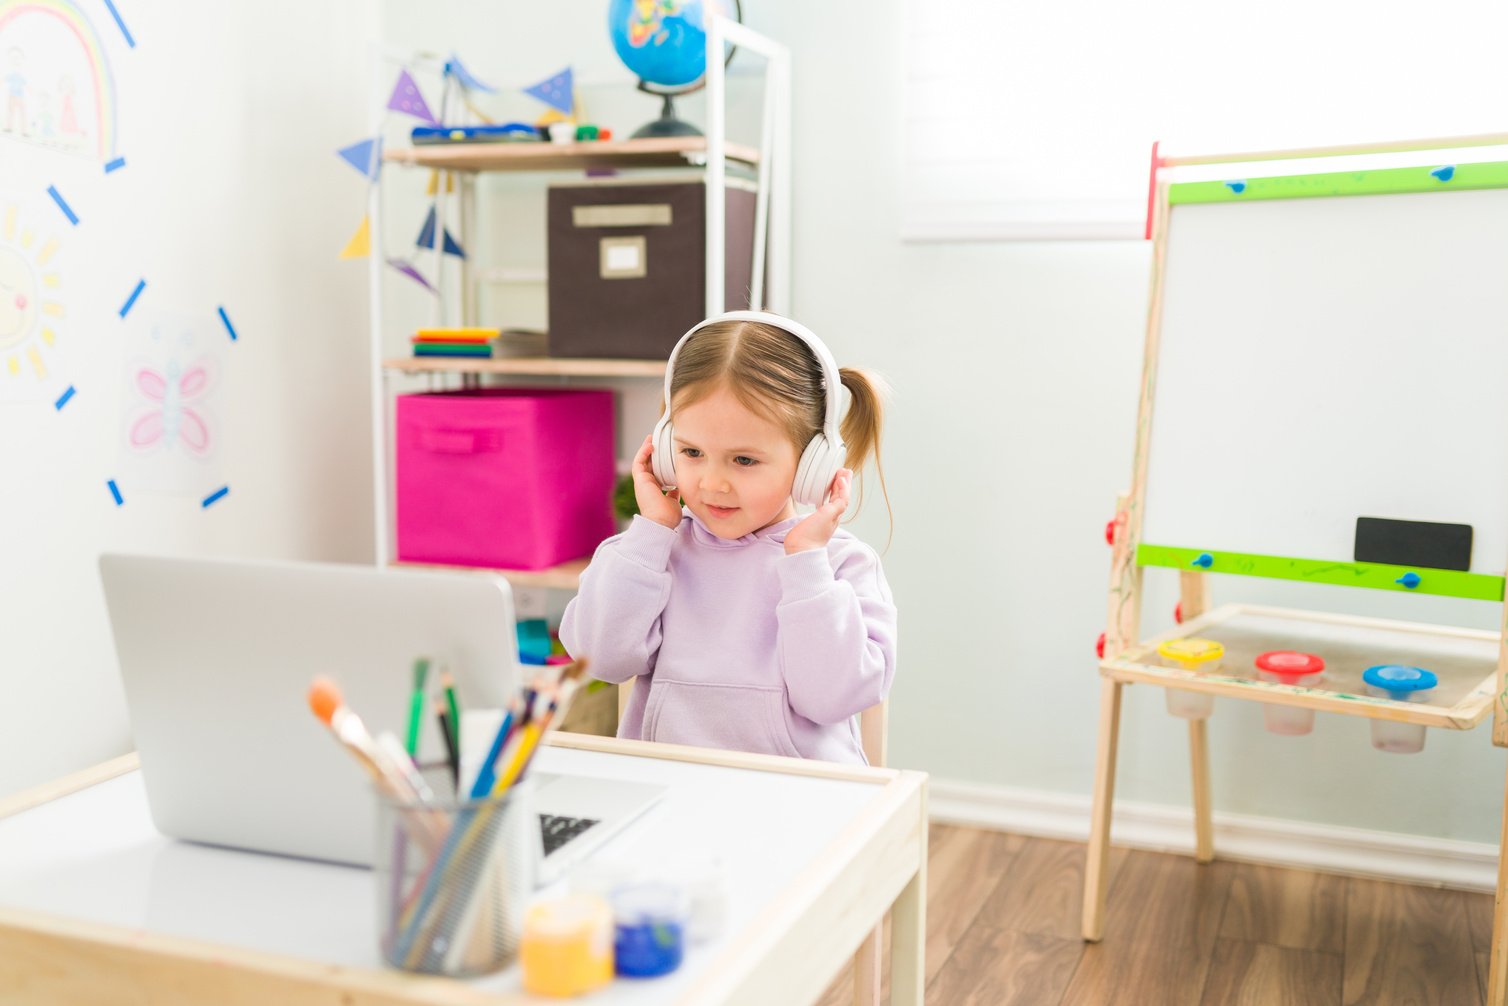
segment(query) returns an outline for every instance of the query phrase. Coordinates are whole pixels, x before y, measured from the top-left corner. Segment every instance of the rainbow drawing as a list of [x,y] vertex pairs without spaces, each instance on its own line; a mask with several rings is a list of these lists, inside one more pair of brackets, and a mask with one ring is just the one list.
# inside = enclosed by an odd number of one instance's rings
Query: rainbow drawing
[[[101,162],[109,162],[117,157],[117,101],[114,79],[100,35],[87,15],[71,0],[0,0],[0,59],[10,48],[18,28],[32,18],[49,19],[63,25],[76,41],[90,72],[94,98],[96,155]],[[0,65],[0,79],[4,79],[3,65]]]

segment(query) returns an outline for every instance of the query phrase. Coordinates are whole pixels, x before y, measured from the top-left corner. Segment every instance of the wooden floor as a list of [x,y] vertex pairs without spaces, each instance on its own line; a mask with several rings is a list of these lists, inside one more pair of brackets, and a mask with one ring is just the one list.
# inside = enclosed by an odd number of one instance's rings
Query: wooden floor
[[[1106,935],[1100,944],[1085,944],[1080,937],[1084,845],[935,824],[930,831],[927,916],[926,1003],[941,1006],[1141,1006],[1335,1006],[1360,1004],[1468,1006],[1484,1002],[1493,896],[1221,861],[1200,867],[1189,857],[1117,849],[1112,852]],[[852,978],[841,974],[821,1001],[822,1006],[848,1006]]]

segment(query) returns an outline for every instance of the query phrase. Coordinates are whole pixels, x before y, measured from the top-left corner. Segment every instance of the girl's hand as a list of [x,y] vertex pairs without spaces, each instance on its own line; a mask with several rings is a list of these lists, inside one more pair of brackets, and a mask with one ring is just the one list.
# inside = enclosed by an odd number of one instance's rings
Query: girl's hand
[[678,500],[678,493],[665,494],[652,470],[650,459],[653,452],[652,435],[646,437],[633,462],[632,471],[636,499],[640,514],[646,518],[673,530],[678,528],[682,519],[682,512]]
[[784,545],[786,554],[826,547],[837,528],[839,521],[850,501],[850,492],[853,474],[851,470],[844,468],[836,474],[830,487],[827,500],[810,515],[794,526],[785,539]]

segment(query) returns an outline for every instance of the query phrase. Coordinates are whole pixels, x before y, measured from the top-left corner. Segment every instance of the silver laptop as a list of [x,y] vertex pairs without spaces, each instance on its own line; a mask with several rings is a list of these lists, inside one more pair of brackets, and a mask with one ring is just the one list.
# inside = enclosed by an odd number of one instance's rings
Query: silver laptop
[[[316,674],[331,677],[374,735],[386,729],[404,738],[416,658],[428,658],[451,671],[462,709],[500,708],[516,691],[520,681],[513,604],[507,580],[485,573],[285,562],[191,559],[105,554],[99,565],[151,817],[165,835],[211,844],[361,865],[374,862],[375,800],[366,774],[307,707],[306,692]],[[546,879],[558,876],[565,859],[577,860],[659,799],[664,787],[541,774],[536,777],[536,806],[543,818]],[[425,722],[420,760],[441,760],[445,754],[434,721]]]

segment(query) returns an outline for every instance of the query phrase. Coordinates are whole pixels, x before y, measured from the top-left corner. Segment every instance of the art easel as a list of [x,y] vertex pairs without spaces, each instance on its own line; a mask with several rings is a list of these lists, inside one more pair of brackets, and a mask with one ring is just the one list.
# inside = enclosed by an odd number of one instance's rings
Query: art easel
[[[1170,386],[1159,399],[1159,371],[1167,369],[1165,330],[1182,329],[1180,347],[1189,347],[1191,330],[1215,332],[1222,320],[1217,306],[1199,326],[1188,321],[1203,294],[1190,293],[1190,233],[1213,233],[1210,222],[1233,221],[1261,201],[1288,226],[1309,208],[1342,232],[1349,217],[1371,209],[1391,213],[1414,193],[1411,210],[1460,217],[1462,235],[1473,226],[1458,197],[1429,195],[1431,191],[1479,192],[1497,211],[1508,208],[1508,163],[1428,163],[1448,149],[1508,145],[1507,135],[1191,157],[1159,157],[1155,146],[1149,197],[1149,236],[1154,242],[1151,294],[1131,489],[1119,497],[1107,536],[1113,549],[1103,652],[1095,781],[1084,893],[1083,937],[1098,942],[1104,930],[1110,829],[1122,688],[1137,683],[1447,729],[1470,729],[1493,713],[1492,743],[1508,748],[1508,620],[1497,633],[1430,624],[1236,604],[1209,609],[1210,572],[1471,598],[1503,604],[1508,501],[1492,501],[1473,522],[1478,536],[1470,570],[1421,568],[1356,560],[1330,531],[1309,535],[1297,517],[1290,550],[1246,546],[1254,522],[1215,514],[1206,519],[1189,517],[1201,502],[1173,501],[1164,476],[1153,477],[1157,450],[1167,466],[1170,441],[1186,452],[1223,435],[1219,423],[1182,437],[1197,409],[1163,408],[1184,392]],[[1440,685],[1431,701],[1408,703],[1368,697],[1359,679],[1365,666],[1394,662],[1427,666],[1439,673]],[[1257,681],[1251,667],[1255,653],[1284,648],[1323,653],[1329,665],[1323,685],[1309,688]],[[1197,862],[1214,858],[1206,720],[1188,720]],[[1150,565],[1179,570],[1181,623],[1142,639],[1143,569]],[[1487,1003],[1508,1005],[1508,865],[1500,854]],[[1157,644],[1181,636],[1204,636],[1224,643],[1227,654],[1220,670],[1209,675],[1160,665]],[[1411,153],[1411,166],[1342,171],[1321,160],[1315,173],[1262,177],[1261,161]],[[1176,169],[1197,165],[1247,165],[1253,177],[1194,182],[1178,180]],[[1150,512],[1181,511],[1148,531],[1148,485],[1162,479]],[[1288,437],[1293,451],[1334,449],[1320,427],[1308,443]],[[1500,467],[1508,445],[1496,442],[1490,456],[1476,455],[1478,468]],[[1351,296],[1367,299],[1373,290],[1358,276],[1350,279]],[[1231,204],[1224,216],[1183,210],[1213,203]],[[1220,376],[1218,395],[1249,378],[1239,373]],[[1311,413],[1322,422],[1341,410],[1321,401]],[[1169,248],[1176,239],[1183,250],[1171,278]],[[1508,335],[1507,311],[1490,319],[1495,331]],[[1375,288],[1383,299],[1399,286],[1382,278]],[[1411,520],[1441,520],[1429,514],[1383,514]],[[1285,533],[1283,516],[1275,516],[1273,538]],[[1336,513],[1335,528],[1359,513]],[[1427,337],[1441,340],[1454,334],[1447,327]],[[1159,436],[1153,434],[1153,406],[1158,405]],[[1275,298],[1284,296],[1280,283],[1268,286]],[[1170,279],[1178,302],[1169,309]],[[1386,201],[1344,198],[1382,195]],[[1494,233],[1508,243],[1508,228]],[[1221,304],[1217,291],[1205,303]]]

